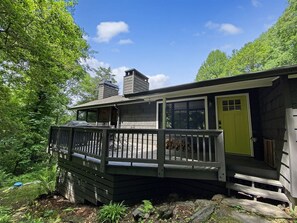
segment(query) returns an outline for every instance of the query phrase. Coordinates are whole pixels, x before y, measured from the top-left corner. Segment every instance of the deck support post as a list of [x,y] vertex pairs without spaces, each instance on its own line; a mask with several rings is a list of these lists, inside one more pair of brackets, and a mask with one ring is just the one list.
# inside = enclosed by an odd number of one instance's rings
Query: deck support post
[[164,129],[160,129],[159,131],[158,129],[157,142],[157,150],[158,168],[158,177],[164,177],[164,170],[165,152],[165,131]]
[[68,142],[68,160],[70,161],[72,160],[72,156],[73,142],[74,128],[70,128]]
[[219,167],[218,174],[218,180],[224,182],[226,182],[226,169],[225,158],[224,141],[224,135],[222,131],[216,138],[215,142],[217,161],[222,165]]
[[108,154],[108,143],[109,145],[108,136],[107,129],[103,129],[102,132],[102,147],[100,163],[100,172],[105,173],[106,165],[106,158]]
[[163,97],[162,104],[162,129],[166,129],[166,99],[167,98]]

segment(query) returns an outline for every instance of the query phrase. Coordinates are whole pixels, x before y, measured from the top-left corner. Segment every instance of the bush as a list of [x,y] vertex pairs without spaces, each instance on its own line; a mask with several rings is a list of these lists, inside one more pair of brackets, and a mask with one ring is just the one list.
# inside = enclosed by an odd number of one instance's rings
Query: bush
[[9,179],[11,176],[11,174],[5,172],[4,170],[0,169],[0,188],[6,185],[6,183]]
[[118,223],[123,216],[124,216],[127,209],[127,207],[122,203],[124,202],[118,203],[113,203],[111,201],[109,205],[105,205],[99,210],[98,214],[98,218],[99,222],[106,223]]
[[8,223],[12,222],[11,210],[7,208],[3,207],[0,206],[0,223]]
[[143,203],[140,209],[140,211],[144,214],[149,214],[149,215],[154,212],[155,209],[152,204],[151,201],[147,200],[144,200],[142,201]]
[[40,182],[41,187],[45,190],[47,194],[51,194],[54,190],[55,191],[56,182],[57,172],[57,165],[54,165],[50,167],[46,167],[45,170],[39,172],[36,177]]

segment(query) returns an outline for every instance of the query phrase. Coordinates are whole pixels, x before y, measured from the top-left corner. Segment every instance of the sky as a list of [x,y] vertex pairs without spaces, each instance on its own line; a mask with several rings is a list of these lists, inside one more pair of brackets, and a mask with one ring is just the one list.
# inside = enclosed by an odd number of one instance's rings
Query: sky
[[212,50],[219,49],[230,55],[233,49],[239,49],[247,43],[252,41],[274,24],[281,15],[287,6],[287,0],[156,0],[79,0],[73,14],[75,21],[85,32],[85,38],[93,51],[97,52],[92,57],[83,62],[94,68],[101,66],[111,67],[121,90],[122,80],[125,70],[134,68],[149,77],[150,89],[158,88],[187,83],[194,81],[199,68]]

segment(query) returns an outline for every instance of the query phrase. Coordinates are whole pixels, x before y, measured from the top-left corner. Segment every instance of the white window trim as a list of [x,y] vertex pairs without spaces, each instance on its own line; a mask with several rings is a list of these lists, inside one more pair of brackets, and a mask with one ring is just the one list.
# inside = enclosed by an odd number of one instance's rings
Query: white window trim
[[[209,129],[208,124],[208,103],[207,96],[205,96],[203,97],[186,98],[177,99],[167,100],[166,99],[166,103],[177,102],[184,102],[198,100],[204,100],[205,112],[205,120],[206,130],[208,130]],[[156,106],[156,129],[158,129],[159,123],[159,104],[162,104],[162,101],[157,101]]]

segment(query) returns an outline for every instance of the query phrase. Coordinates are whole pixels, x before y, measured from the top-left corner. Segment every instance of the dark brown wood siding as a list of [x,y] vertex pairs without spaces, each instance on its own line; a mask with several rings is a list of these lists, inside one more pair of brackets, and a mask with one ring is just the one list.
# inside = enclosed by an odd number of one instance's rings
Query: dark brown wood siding
[[125,201],[125,203],[133,203],[145,199],[160,195],[166,191],[163,190],[164,184],[164,180],[160,178],[131,176],[125,175],[116,175],[104,174],[97,170],[98,165],[88,163],[81,159],[74,158],[71,162],[64,159],[59,159],[58,164],[60,169],[58,178],[57,191],[60,193],[72,202],[83,203],[86,201],[96,204],[101,203],[107,204],[111,201],[118,202]]
[[130,105],[119,106],[120,120],[120,128],[130,128],[151,129],[156,129],[156,104],[155,102],[147,103],[132,104]]
[[285,96],[282,88],[282,84],[280,79],[276,79],[274,82],[272,87],[263,88],[259,90],[260,114],[261,118],[262,132],[263,138],[270,139],[274,140],[275,144],[275,160],[277,170],[279,174],[279,179],[286,189],[290,191],[290,181],[291,183],[290,174],[290,170],[289,153],[287,137],[286,125],[286,121]]

